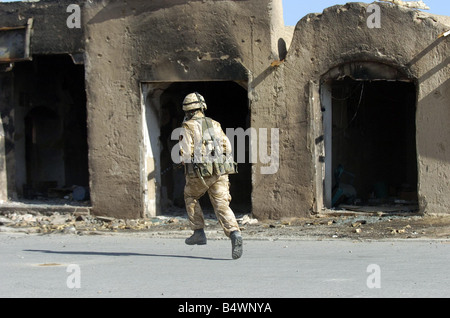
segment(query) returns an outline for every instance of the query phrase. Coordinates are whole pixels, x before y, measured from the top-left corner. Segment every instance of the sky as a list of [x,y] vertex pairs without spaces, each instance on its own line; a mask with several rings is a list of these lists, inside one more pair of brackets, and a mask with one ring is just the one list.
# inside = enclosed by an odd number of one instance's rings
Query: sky
[[[321,13],[325,8],[339,4],[344,4],[348,2],[352,2],[352,0],[281,0],[283,1],[283,6],[285,25],[295,26],[299,20],[309,13]],[[450,4],[449,0],[423,0],[430,8],[427,12],[434,14],[450,16]],[[375,0],[366,1],[364,0],[353,0],[355,2],[373,3]],[[18,0],[0,0],[0,2],[16,1]],[[78,1],[74,0],[74,4]]]
[[[283,0],[283,8],[285,25],[295,26],[299,20],[309,13],[322,13],[323,9],[339,4],[343,5],[349,2],[357,2],[370,3],[377,2],[374,0],[367,1],[361,0],[289,0]],[[430,8],[430,10],[423,10],[433,14],[450,16],[450,0],[423,0]]]

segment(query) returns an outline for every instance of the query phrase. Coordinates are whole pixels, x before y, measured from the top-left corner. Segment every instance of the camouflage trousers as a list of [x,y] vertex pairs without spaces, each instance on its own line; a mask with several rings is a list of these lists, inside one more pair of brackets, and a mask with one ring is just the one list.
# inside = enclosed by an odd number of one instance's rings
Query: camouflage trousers
[[239,231],[239,227],[234,214],[229,205],[231,200],[231,196],[229,192],[229,182],[228,175],[214,175],[210,177],[204,177],[204,184],[201,178],[195,178],[186,176],[186,184],[184,192],[184,197],[188,216],[191,228],[193,230],[203,229],[205,226],[204,216],[198,200],[207,192],[214,209],[217,218],[224,231],[225,235],[229,237],[232,231]]

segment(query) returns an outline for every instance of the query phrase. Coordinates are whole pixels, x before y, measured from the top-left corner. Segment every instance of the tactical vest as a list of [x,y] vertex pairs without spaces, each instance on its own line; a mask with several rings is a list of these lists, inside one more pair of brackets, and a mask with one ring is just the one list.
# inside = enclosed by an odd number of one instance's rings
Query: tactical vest
[[201,124],[202,129],[201,136],[202,134],[201,149],[194,149],[194,155],[193,153],[191,163],[185,164],[186,170],[186,174],[191,177],[209,177],[215,175],[234,174],[238,173],[237,165],[232,158],[223,153],[223,149],[221,147],[222,140],[215,134],[213,123],[211,118],[205,117],[194,119]]

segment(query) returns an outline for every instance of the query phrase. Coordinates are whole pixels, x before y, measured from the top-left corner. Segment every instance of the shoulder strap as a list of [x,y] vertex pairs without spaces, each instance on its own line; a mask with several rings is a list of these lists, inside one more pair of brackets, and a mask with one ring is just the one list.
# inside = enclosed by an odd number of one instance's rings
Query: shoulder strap
[[207,117],[203,117],[196,120],[201,121],[202,129],[202,141],[205,141],[204,136],[204,131],[208,131],[210,138],[209,140],[215,141],[215,136],[212,122],[211,118]]

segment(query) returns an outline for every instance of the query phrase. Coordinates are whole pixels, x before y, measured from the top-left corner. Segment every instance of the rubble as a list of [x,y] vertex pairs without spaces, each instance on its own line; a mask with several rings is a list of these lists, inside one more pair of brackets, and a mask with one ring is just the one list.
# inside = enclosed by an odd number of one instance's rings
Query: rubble
[[154,226],[168,224],[173,224],[178,225],[182,228],[185,223],[187,226],[187,219],[180,217],[168,217],[162,216],[149,219],[131,219],[125,220],[102,216],[94,216],[84,213],[63,213],[55,212],[48,214],[34,213],[36,214],[11,212],[13,213],[6,213],[0,217],[0,232],[20,232],[30,234],[34,233],[45,234],[52,234],[56,233],[69,234],[99,234],[109,232],[117,232],[122,230],[135,231],[147,230]]
[[[375,213],[371,216],[354,214],[355,215],[329,216],[316,216],[308,218],[294,218],[275,220],[256,220],[251,214],[237,215],[237,219],[243,235],[249,239],[277,240],[282,239],[305,239],[324,240],[347,239],[366,240],[435,238],[442,239],[450,239],[450,217],[407,215],[379,215]],[[26,235],[48,235],[52,234],[71,235],[103,235],[121,233],[142,234],[153,237],[178,238],[186,237],[191,232],[187,216],[179,212],[175,214],[139,219],[119,219],[103,216],[95,216],[85,212],[63,213],[59,212],[45,213],[36,212],[30,213],[16,212],[0,213],[0,233],[20,233]],[[205,213],[205,228],[208,238],[215,239],[226,239],[219,223],[213,213]]]
[[244,225],[249,225],[258,223],[258,220],[252,217],[251,214],[247,214],[240,218],[237,218],[238,223]]

